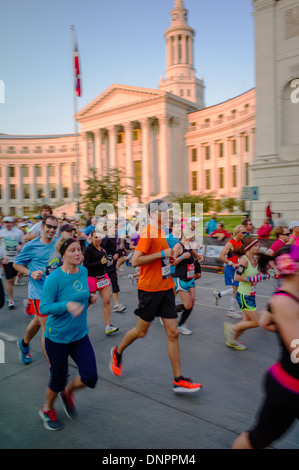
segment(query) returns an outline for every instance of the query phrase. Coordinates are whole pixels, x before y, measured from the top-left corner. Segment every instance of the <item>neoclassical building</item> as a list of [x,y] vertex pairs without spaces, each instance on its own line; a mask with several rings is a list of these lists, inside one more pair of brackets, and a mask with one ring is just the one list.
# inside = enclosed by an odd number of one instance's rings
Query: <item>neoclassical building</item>
[[163,197],[174,194],[213,192],[220,197],[240,197],[243,186],[250,185],[250,164],[254,157],[255,139],[255,90],[251,90],[226,102],[210,107],[205,107],[204,94],[205,85],[202,79],[197,78],[194,61],[194,41],[195,31],[189,26],[188,13],[183,0],[175,0],[171,14],[171,23],[164,36],[166,48],[166,74],[160,81],[158,90],[117,84],[112,85],[76,114],[80,136],[70,135],[24,136],[0,135],[0,207],[3,212],[21,215],[44,202],[57,206],[74,202],[76,198],[76,182],[77,174],[81,195],[86,188],[84,182],[93,167],[99,178],[112,168],[123,169],[125,184],[133,187],[135,196],[146,202],[154,196]]
[[259,200],[253,203],[253,215],[256,221],[262,221],[266,205],[270,200],[272,210],[276,212],[282,212],[287,221],[298,220],[299,216],[299,71],[299,0],[253,0],[255,20],[256,93],[257,105],[256,120],[257,124],[256,141],[256,154],[252,167],[252,175],[253,185],[259,187]]
[[255,156],[255,88],[223,103],[188,114],[189,126],[185,137],[189,155],[189,193],[194,194],[205,194],[213,192],[218,199],[230,197],[240,199],[243,187],[252,185],[250,166]]

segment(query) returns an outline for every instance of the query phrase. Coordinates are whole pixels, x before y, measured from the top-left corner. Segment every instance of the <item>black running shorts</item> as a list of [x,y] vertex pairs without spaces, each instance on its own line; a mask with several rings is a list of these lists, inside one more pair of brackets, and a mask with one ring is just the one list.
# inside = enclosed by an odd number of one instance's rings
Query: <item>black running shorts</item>
[[4,272],[5,270],[5,275],[7,280],[14,279],[14,277],[16,277],[18,273],[14,268],[13,266],[13,262],[10,262],[6,264],[3,264]]
[[174,293],[173,288],[165,291],[151,292],[140,290],[138,290],[138,294],[139,304],[137,309],[133,312],[143,320],[149,322],[153,321],[157,317],[175,319],[177,318],[177,311],[175,301],[175,297]]

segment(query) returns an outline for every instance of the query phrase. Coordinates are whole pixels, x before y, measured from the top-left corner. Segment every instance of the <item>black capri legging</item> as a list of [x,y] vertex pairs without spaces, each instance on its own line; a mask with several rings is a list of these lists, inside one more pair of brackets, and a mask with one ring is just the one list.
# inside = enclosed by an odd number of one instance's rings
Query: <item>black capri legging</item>
[[5,297],[2,281],[0,278],[0,309],[3,308],[3,307],[5,303]]
[[272,374],[268,372],[265,378],[265,384],[266,396],[259,413],[256,425],[249,432],[249,439],[251,444],[254,449],[262,449],[268,446],[274,441],[283,435],[285,431],[289,428],[296,418],[299,419],[299,393],[293,393],[285,388],[276,381]]
[[66,384],[68,369],[68,357],[70,356],[74,361],[78,367],[79,375],[82,382],[89,388],[95,388],[98,379],[96,361],[94,351],[87,334],[80,340],[65,344],[63,343],[56,343],[45,337],[45,344],[46,350],[51,366],[51,373],[49,387],[53,392],[58,393],[64,390]]

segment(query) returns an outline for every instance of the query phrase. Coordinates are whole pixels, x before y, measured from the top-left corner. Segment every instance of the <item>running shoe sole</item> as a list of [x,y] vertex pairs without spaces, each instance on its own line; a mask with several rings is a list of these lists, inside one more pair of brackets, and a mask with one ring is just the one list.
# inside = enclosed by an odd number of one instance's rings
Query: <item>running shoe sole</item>
[[198,391],[202,388],[201,384],[193,382],[190,378],[187,378],[183,377],[176,381],[173,381],[173,391],[177,393],[193,393]]
[[193,388],[189,388],[177,386],[173,386],[173,391],[176,393],[194,393],[200,391],[202,388],[202,386],[195,387]]
[[123,305],[123,306],[116,308],[118,309],[114,308],[113,311],[113,312],[117,312],[120,313],[126,310],[127,306]]
[[117,327],[112,327],[111,329],[107,330],[105,330],[105,333],[107,336],[110,335],[119,331],[119,328]]
[[192,333],[193,332],[186,327],[178,326],[179,332],[184,335],[191,335]]
[[245,345],[239,344],[234,344],[227,342],[226,341],[227,346],[229,346],[231,348],[242,351],[245,350],[247,350],[247,347]]
[[243,315],[241,313],[233,311],[228,311],[227,314],[228,317],[231,317],[237,319],[242,319],[243,317]]

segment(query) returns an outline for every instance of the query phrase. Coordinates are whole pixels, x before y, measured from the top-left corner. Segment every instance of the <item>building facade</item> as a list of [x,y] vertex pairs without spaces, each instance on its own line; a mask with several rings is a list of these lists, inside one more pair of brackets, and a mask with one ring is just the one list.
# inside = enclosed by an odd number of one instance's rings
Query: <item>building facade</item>
[[21,215],[29,213],[37,206],[47,203],[55,206],[65,203],[69,203],[75,200],[75,180],[73,176],[75,171],[75,139],[73,135],[23,136],[14,136],[0,135],[0,211],[6,214],[14,214]]
[[256,97],[257,103],[256,120],[257,124],[256,141],[256,154],[252,167],[252,173],[253,185],[259,187],[259,200],[253,203],[253,216],[259,223],[264,219],[266,203],[271,202],[271,209],[275,212],[282,212],[286,220],[297,220],[299,207],[299,60],[299,0],[253,0],[254,5],[256,48]]
[[255,88],[241,95],[223,103],[188,114],[189,126],[185,137],[189,156],[189,192],[194,195],[212,193],[219,199],[231,197],[240,199],[243,187],[252,185],[250,167],[255,155]]
[[182,0],[176,0],[170,14],[172,23],[165,33],[166,55],[166,74],[160,81],[158,90],[117,84],[112,85],[76,114],[76,119],[80,128],[79,135],[25,136],[0,135],[0,206],[1,212],[22,215],[45,202],[54,206],[75,203],[77,176],[81,195],[86,190],[85,181],[93,168],[100,179],[110,168],[123,169],[125,184],[133,188],[133,196],[145,202],[154,197],[165,197],[176,194],[215,192],[218,197],[240,197],[242,187],[251,184],[250,164],[254,157],[255,139],[255,90],[251,90],[236,98],[212,107],[205,108],[203,80],[196,77],[194,62],[194,30],[188,25],[188,13]]

